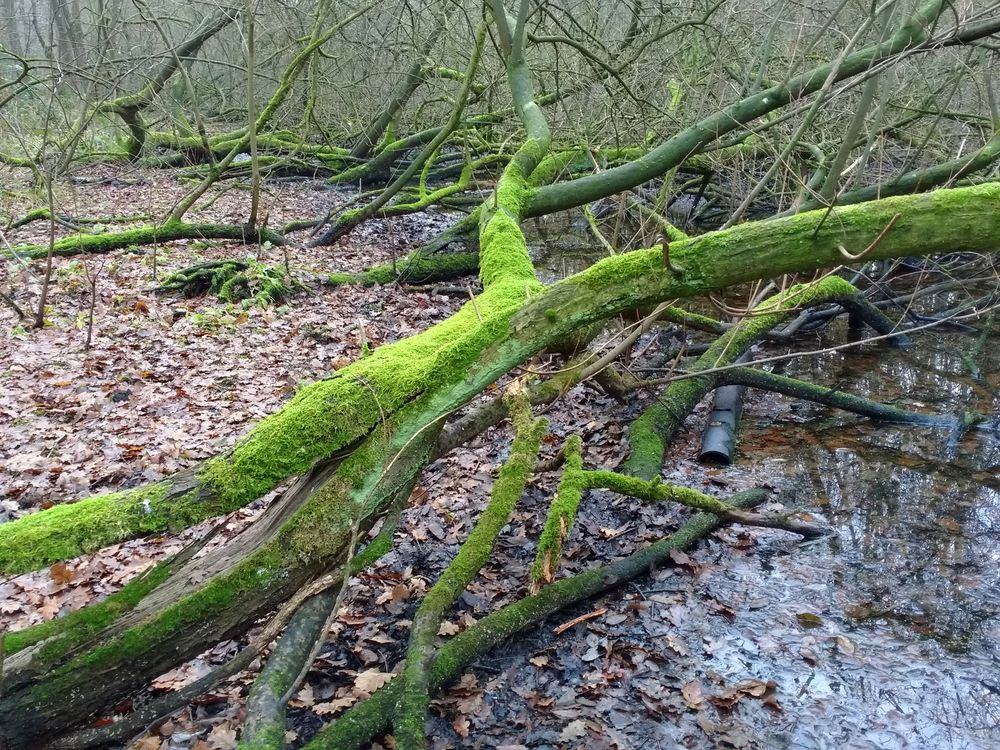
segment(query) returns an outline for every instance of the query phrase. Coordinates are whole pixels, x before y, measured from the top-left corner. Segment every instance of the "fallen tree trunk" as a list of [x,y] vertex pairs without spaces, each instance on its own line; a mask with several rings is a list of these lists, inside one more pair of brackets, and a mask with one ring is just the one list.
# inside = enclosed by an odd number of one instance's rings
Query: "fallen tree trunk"
[[[154,486],[94,498],[71,506],[59,506],[0,526],[0,573],[24,572],[137,536],[195,523],[253,501],[290,476],[306,473],[314,463],[362,440],[380,420],[440,384],[463,382],[463,398],[471,398],[512,367],[588,325],[638,307],[680,297],[695,296],[758,278],[765,268],[768,275],[812,271],[842,262],[841,247],[865,248],[897,214],[893,228],[866,257],[871,260],[948,251],[993,251],[1000,236],[1000,183],[890,199],[740,226],[671,244],[671,256],[686,269],[682,276],[665,271],[659,247],[615,256],[526,299],[526,281],[506,282],[487,290],[450,319],[404,341],[378,348],[372,355],[300,391],[290,403],[249,432],[229,454],[211,460],[192,471]],[[503,251],[485,269],[505,267]],[[957,236],[952,227],[964,227]]]
[[[495,192],[478,212],[482,292],[448,320],[416,336],[388,346],[300,392],[286,407],[257,426],[228,453],[157,485],[61,506],[0,526],[0,572],[28,570],[142,534],[186,526],[253,501],[293,475],[304,477],[267,517],[213,555],[158,573],[156,582],[118,599],[116,608],[87,608],[69,624],[59,621],[10,641],[0,681],[0,736],[11,750],[60,744],[59,736],[147,683],[148,679],[224,639],[242,635],[257,618],[277,609],[323,575],[338,576],[348,560],[352,539],[409,490],[425,467],[449,445],[441,438],[446,421],[500,378],[542,350],[567,346],[579,332],[618,314],[667,300],[700,295],[765,276],[811,272],[841,263],[845,254],[862,252],[871,260],[941,251],[994,251],[1000,231],[1000,184],[888,200],[752,224],[670,244],[670,263],[662,247],[614,256],[546,289],[536,278],[520,226],[536,195],[535,173],[546,169],[549,129],[531,93],[531,75],[523,59],[525,2],[516,21],[508,22],[502,2],[494,1],[496,22],[514,104],[528,136],[507,165]],[[838,281],[829,277],[823,284],[792,286],[786,294],[799,303]]]
[[[194,224],[173,220],[169,220],[161,225],[140,227],[119,232],[76,234],[56,241],[52,248],[52,255],[64,257],[85,254],[98,254],[129,247],[163,243],[183,239],[203,240],[208,239],[223,239],[258,244],[269,242],[273,245],[284,245],[284,238],[279,233],[263,228],[251,229],[245,226],[222,224]],[[12,246],[3,253],[29,259],[45,258],[50,250],[47,244]]]
[[[113,730],[80,736],[73,729],[148,683],[148,679],[224,639],[240,637],[261,617],[286,610],[324,581],[343,578],[357,535],[405,497],[429,462],[494,418],[490,412],[447,434],[446,422],[484,391],[541,350],[567,348],[576,337],[613,316],[670,299],[701,295],[764,277],[816,272],[862,254],[867,260],[950,251],[994,251],[1000,234],[1000,184],[893,199],[740,226],[660,247],[614,256],[547,289],[537,280],[520,226],[526,215],[607,195],[657,174],[738,125],[775,107],[820,88],[832,70],[826,66],[726,109],[632,163],[574,183],[544,189],[558,160],[549,155],[549,129],[531,92],[532,77],[524,59],[526,2],[515,19],[508,19],[502,1],[492,3],[514,107],[528,135],[507,164],[496,190],[477,212],[482,292],[446,321],[414,337],[387,346],[299,392],[287,406],[252,429],[230,452],[156,485],[64,505],[0,526],[0,572],[27,571],[133,537],[187,526],[251,502],[294,475],[303,477],[256,524],[225,546],[203,558],[168,562],[108,600],[69,617],[4,637],[6,655],[0,675],[0,741],[9,748],[84,747],[113,739]],[[639,556],[625,565],[547,588],[497,625],[465,640],[468,656],[559,602],[575,601],[611,584],[606,575],[635,575],[656,558]],[[944,3],[929,1],[891,41],[848,58],[840,73],[851,75],[921,44]],[[611,473],[595,472],[587,476],[633,495],[659,501],[683,494],[700,507],[720,508],[717,500]],[[306,51],[296,57],[258,123],[265,122],[323,38],[319,19]],[[798,305],[848,285],[832,276],[820,284],[791,285],[786,298]],[[283,689],[261,694],[261,717],[272,716],[291,682],[282,676]],[[455,657],[440,663],[445,676],[464,652],[448,652]],[[766,330],[766,315],[752,319],[746,328]],[[224,169],[244,140],[241,135],[218,169]],[[197,196],[197,190],[177,207],[178,217]],[[658,476],[662,464],[647,461],[648,474]],[[417,678],[433,686],[438,671]]]

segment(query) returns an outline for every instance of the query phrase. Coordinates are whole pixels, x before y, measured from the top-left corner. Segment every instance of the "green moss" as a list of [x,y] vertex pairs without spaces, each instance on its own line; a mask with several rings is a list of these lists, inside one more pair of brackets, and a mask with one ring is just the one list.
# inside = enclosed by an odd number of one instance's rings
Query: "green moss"
[[507,332],[510,317],[522,304],[527,293],[541,287],[537,282],[516,281],[498,284],[466,305],[447,320],[416,336],[378,348],[371,354],[329,377],[302,388],[283,409],[261,422],[226,455],[207,462],[199,475],[202,481],[229,506],[243,504],[262,495],[289,476],[303,474],[318,460],[365,437],[375,425],[420,395],[427,387],[456,380],[483,349]]
[[495,190],[492,209],[488,203],[480,215],[480,277],[485,288],[499,281],[519,280],[536,283],[534,268],[528,253],[525,239],[519,223],[525,206],[532,193],[525,172],[544,157],[544,150],[534,139],[528,139],[521,147],[507,166]]
[[237,747],[237,750],[276,750],[285,747],[285,736],[286,728],[283,722],[273,721],[264,726],[259,726],[251,741],[241,741]]
[[392,263],[377,266],[359,274],[333,273],[327,277],[327,283],[334,287],[344,284],[360,284],[364,285],[398,283],[424,283],[451,279],[475,273],[478,269],[479,259],[478,253],[439,253],[429,254],[416,252],[396,261],[395,267]]
[[20,631],[7,634],[4,639],[4,651],[9,655],[42,641],[47,641],[34,657],[36,663],[54,664],[71,650],[109,625],[119,616],[132,608],[169,577],[172,567],[169,563],[161,563],[146,573],[135,578],[120,590],[102,601],[53,620]]
[[568,149],[547,154],[538,164],[532,172],[528,182],[533,187],[537,187],[551,183],[564,171],[574,168],[591,169],[592,166],[586,149]]
[[561,561],[563,544],[571,532],[583,493],[588,488],[587,475],[583,470],[582,451],[582,441],[579,435],[570,435],[563,449],[565,457],[565,465],[555,497],[551,503],[545,525],[539,539],[537,551],[532,570],[532,578],[536,585],[551,581]]
[[[55,242],[52,251],[55,256],[69,256],[88,253],[101,253],[131,246],[141,246],[166,242],[181,239],[231,239],[239,241],[269,241],[276,245],[283,244],[283,238],[272,230],[260,229],[256,236],[246,232],[241,225],[189,224],[174,220],[170,220],[159,226],[144,226],[121,231],[97,234],[87,233],[72,235]],[[31,259],[44,258],[50,252],[47,244],[32,245],[18,245],[4,252]]]
[[85,554],[139,535],[160,532],[169,529],[179,530],[220,512],[218,508],[199,499],[196,492],[188,492],[178,496],[170,494],[170,482],[162,482],[150,486],[91,498],[75,503],[61,504],[0,526],[0,574],[14,574],[26,572]]
[[480,275],[484,288],[500,280],[509,280],[514,278],[535,281],[534,268],[527,254],[525,238],[519,224],[503,210],[498,210],[489,220],[480,233]]
[[734,510],[733,506],[693,489],[677,485],[660,483],[657,479],[648,481],[632,476],[610,471],[587,471],[586,476],[587,485],[592,488],[603,488],[610,489],[625,495],[654,502],[671,501],[702,511],[719,514]]
[[[858,291],[846,281],[836,276],[830,276],[812,284],[796,285],[765,300],[755,308],[754,315],[745,318],[715,341],[709,348],[689,369],[695,372],[708,370],[733,363],[761,336],[785,320],[792,311],[824,302],[853,297]],[[659,476],[666,447],[675,432],[698,402],[715,386],[716,378],[714,374],[675,381],[630,425],[628,435],[631,452],[622,469],[627,473],[647,479]],[[704,319],[705,324],[718,325],[714,320]]]
[[502,529],[507,523],[533,471],[541,439],[547,430],[547,422],[544,418],[533,421],[530,406],[523,390],[514,395],[509,390],[504,400],[514,426],[515,436],[508,459],[504,462],[493,488],[490,500],[452,562],[426,595],[413,619],[404,675],[404,686],[397,715],[394,719],[394,729],[399,747],[418,747],[423,745],[425,716],[429,700],[429,668],[434,652],[433,644],[444,614],[486,562]]
[[[672,550],[687,548],[719,525],[718,517],[710,514],[698,514],[683,525],[677,532],[609,565],[590,569],[570,578],[563,579],[490,615],[441,646],[432,668],[431,687],[437,688],[458,676],[462,669],[500,643],[507,642],[516,633],[573,603],[581,601],[645,573],[653,566],[667,559]],[[402,680],[395,679],[364,702],[358,703],[318,734],[305,746],[305,750],[353,750],[367,746],[390,725],[404,685]],[[744,508],[763,501],[767,495],[761,491],[751,491],[732,498],[734,506]]]
[[334,287],[342,285],[356,283],[356,275],[347,273],[337,272],[332,272],[327,277],[327,284]]
[[226,573],[210,581],[199,590],[170,606],[151,619],[134,626],[52,670],[45,681],[35,686],[16,699],[23,710],[31,710],[44,706],[59,705],[81,686],[81,674],[99,674],[102,670],[140,661],[151,650],[172,640],[190,626],[211,620],[223,614],[240,597],[248,599],[258,595],[272,583],[285,577],[285,559],[278,544],[271,542]]

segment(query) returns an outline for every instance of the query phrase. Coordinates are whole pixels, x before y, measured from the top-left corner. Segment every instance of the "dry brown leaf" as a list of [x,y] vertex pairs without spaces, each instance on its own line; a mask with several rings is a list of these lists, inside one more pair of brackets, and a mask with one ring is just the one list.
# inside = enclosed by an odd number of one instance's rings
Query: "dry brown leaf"
[[213,750],[233,750],[237,744],[237,732],[227,723],[222,723],[213,728],[205,740]]
[[452,727],[459,736],[468,738],[470,730],[470,723],[467,717],[463,716],[455,718],[452,723]]
[[696,709],[700,707],[704,704],[705,700],[700,682],[695,680],[689,682],[682,687],[681,694],[684,701],[690,708]]
[[369,695],[388,683],[395,675],[391,673],[382,672],[377,669],[373,668],[360,673],[355,678],[354,689],[357,694]]
[[311,707],[315,702],[315,696],[312,686],[307,682],[298,692],[290,703],[293,703],[297,707]]
[[335,699],[331,701],[316,704],[312,706],[312,711],[317,714],[323,716],[334,714],[355,704],[358,700],[358,696],[347,696]]
[[50,575],[57,585],[63,586],[69,584],[75,578],[75,571],[70,568],[64,563],[56,563],[50,567],[49,571]]

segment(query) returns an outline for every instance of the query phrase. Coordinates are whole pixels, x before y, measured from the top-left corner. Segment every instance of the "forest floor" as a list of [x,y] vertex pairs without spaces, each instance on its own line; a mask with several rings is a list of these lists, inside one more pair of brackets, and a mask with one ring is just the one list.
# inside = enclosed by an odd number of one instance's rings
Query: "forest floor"
[[[978,433],[951,447],[945,434],[921,428],[881,427],[767,395],[748,402],[740,457],[731,467],[705,467],[695,461],[706,409],[700,408],[672,448],[665,477],[722,496],[763,483],[777,491],[769,508],[800,508],[839,533],[804,547],[784,532],[730,527],[646,579],[560,616],[481,660],[434,703],[434,748],[715,748],[986,748],[1000,746],[1000,596],[1000,481],[1000,441]],[[322,377],[373,347],[402,338],[445,318],[466,300],[461,293],[391,286],[328,288],[317,281],[323,272],[358,270],[389,259],[448,223],[447,217],[426,214],[368,225],[334,248],[270,248],[261,260],[288,264],[307,288],[283,305],[260,308],[155,294],[157,279],[199,260],[254,255],[258,249],[226,243],[180,242],[157,248],[155,280],[152,249],[56,260],[46,328],[25,331],[8,308],[0,309],[0,521],[97,492],[152,481],[226,449],[254,422],[276,409],[300,384]],[[353,581],[343,609],[289,714],[294,739],[301,740],[400,670],[411,617],[423,591],[447,564],[481,508],[511,439],[503,425],[430,467],[395,533],[395,550]],[[897,354],[874,347],[817,357],[788,371],[824,382],[851,384],[870,396],[945,411],[959,407],[998,411],[1000,355],[990,346],[983,384],[964,376],[954,336],[922,335],[918,354]],[[267,500],[184,534],[128,543],[79,560],[0,582],[0,623],[13,631],[101,598],[216,524],[231,534],[256,517]],[[523,594],[555,474],[534,478],[488,566],[470,587],[441,630],[445,638]],[[592,492],[566,545],[566,574],[621,556],[669,532],[682,516],[677,512]],[[58,192],[61,209],[71,215],[163,214],[185,187],[168,174],[95,167]],[[218,687],[213,693],[133,742],[140,749],[232,749],[251,670]],[[552,454],[569,431],[582,433],[589,467],[613,468],[625,455],[623,418],[638,413],[583,385],[547,411],[553,435],[543,450]],[[268,185],[270,224],[325,213],[331,201],[349,197],[309,180]],[[172,691],[228,658],[240,644],[224,643],[150,685],[151,692]],[[241,222],[247,195],[232,189],[199,214],[201,220]],[[38,279],[8,260],[2,284],[24,300]],[[47,240],[48,225],[39,222],[5,234],[10,243]],[[90,280],[97,276],[92,347],[85,349]],[[26,197],[6,197],[0,214],[17,216],[33,206]],[[557,635],[553,629],[583,615],[581,621]]]

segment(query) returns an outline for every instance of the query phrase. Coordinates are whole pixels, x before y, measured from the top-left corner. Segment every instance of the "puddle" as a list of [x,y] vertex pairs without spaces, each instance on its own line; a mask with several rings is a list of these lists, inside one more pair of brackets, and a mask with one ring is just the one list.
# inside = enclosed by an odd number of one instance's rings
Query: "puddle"
[[[743,670],[776,679],[786,700],[784,724],[779,730],[757,727],[779,747],[990,748],[1000,746],[1000,481],[1000,441],[991,432],[972,432],[956,445],[951,431],[873,423],[800,404],[773,417],[766,412],[779,401],[770,395],[747,411],[738,463],[755,466],[837,531],[837,537],[792,551],[762,549],[716,581],[716,595],[733,595],[746,583],[769,602],[765,620],[775,623],[752,660],[737,654],[713,657],[714,668],[735,680]],[[875,347],[855,354],[828,354],[788,368],[788,373],[885,400],[901,398],[943,414],[972,409],[998,413],[998,349],[987,344],[982,383],[970,378],[961,356],[974,337],[932,332],[921,336],[910,353]],[[737,609],[736,621],[751,634],[766,624],[758,615]],[[817,615],[819,627],[803,630],[796,616],[804,611]]]

